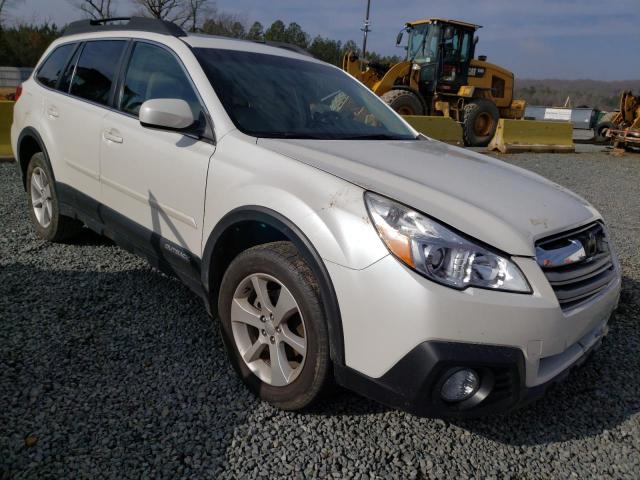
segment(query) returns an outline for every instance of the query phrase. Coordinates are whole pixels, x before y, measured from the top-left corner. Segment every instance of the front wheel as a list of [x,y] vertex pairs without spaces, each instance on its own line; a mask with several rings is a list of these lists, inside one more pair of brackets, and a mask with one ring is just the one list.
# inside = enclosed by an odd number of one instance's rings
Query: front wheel
[[285,410],[299,410],[309,405],[320,396],[331,375],[327,325],[320,297],[317,281],[308,265],[290,242],[273,242],[248,249],[235,258],[225,273],[222,281],[218,303],[222,333],[232,365],[253,393],[265,401]]
[[480,98],[473,100],[464,107],[462,127],[465,146],[480,147],[487,146],[495,134],[499,117],[499,111],[496,105],[490,100]]
[[395,89],[387,92],[382,95],[381,98],[386,103],[396,112],[401,115],[424,115],[424,109],[421,101],[417,94],[408,90]]

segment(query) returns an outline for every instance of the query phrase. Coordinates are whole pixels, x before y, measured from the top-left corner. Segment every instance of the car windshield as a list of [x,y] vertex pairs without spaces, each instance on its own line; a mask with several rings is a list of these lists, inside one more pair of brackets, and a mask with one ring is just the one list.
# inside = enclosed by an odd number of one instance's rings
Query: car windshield
[[373,93],[339,69],[317,62],[251,52],[203,48],[196,48],[195,53],[225,109],[237,128],[247,134],[258,137],[279,138],[350,139],[416,139],[415,134]]

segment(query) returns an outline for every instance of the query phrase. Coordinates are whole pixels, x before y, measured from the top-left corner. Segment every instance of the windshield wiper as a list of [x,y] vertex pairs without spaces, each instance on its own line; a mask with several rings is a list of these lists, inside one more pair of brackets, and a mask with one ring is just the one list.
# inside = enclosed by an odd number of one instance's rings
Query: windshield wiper
[[345,140],[412,140],[416,137],[404,137],[395,135],[387,134],[369,134],[367,135],[356,135],[340,137],[336,139]]
[[414,140],[419,137],[406,137],[388,134],[348,135],[322,134],[315,134],[288,132],[270,132],[268,133],[256,133],[254,135],[260,138],[291,139],[305,139],[328,140]]
[[309,134],[304,133],[286,132],[269,132],[267,133],[260,133],[254,134],[260,138],[272,138],[295,139],[326,139],[326,136]]

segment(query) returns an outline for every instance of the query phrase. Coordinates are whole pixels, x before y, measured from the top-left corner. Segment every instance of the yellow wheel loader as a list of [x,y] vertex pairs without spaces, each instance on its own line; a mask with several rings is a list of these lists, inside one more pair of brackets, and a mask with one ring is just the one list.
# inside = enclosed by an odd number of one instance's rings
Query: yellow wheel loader
[[614,148],[634,147],[636,148],[640,147],[640,97],[634,96],[631,91],[624,91],[621,95],[619,111],[606,114],[596,128],[596,135],[600,135],[600,137],[611,139]]
[[405,60],[391,66],[365,62],[355,52],[349,52],[344,56],[342,68],[369,87],[399,113],[406,116],[441,116],[450,117],[461,124],[464,143],[468,146],[487,146],[493,137],[500,118],[519,119],[524,115],[525,101],[513,99],[514,79],[513,73],[499,66],[487,62],[485,56],[474,58],[478,38],[474,36],[479,25],[452,20],[434,18],[406,23],[404,28],[398,35],[396,44],[401,45],[403,34],[408,33],[407,56]]

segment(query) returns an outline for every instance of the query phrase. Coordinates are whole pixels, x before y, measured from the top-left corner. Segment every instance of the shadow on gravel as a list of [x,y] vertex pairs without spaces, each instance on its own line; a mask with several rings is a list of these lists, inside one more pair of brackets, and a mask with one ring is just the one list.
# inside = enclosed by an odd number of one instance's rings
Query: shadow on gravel
[[451,422],[462,428],[502,443],[514,445],[533,445],[567,441],[604,434],[618,426],[631,416],[640,412],[640,356],[638,352],[640,345],[640,282],[624,276],[620,307],[609,322],[610,332],[600,348],[596,350],[584,365],[574,370],[565,382],[550,390],[537,402],[507,416]]
[[114,245],[114,242],[105,236],[99,234],[90,229],[85,227],[78,234],[72,238],[64,243],[70,245],[85,246]]
[[305,409],[303,413],[316,416],[332,417],[339,416],[351,416],[383,414],[394,410],[392,408],[362,396],[339,386],[334,385],[327,393],[323,399],[309,407]]
[[[50,476],[65,471],[93,478],[119,476],[119,472],[145,470],[154,477],[216,477],[224,468],[225,454],[236,428],[255,406],[255,401],[230,369],[217,331],[200,301],[179,282],[141,264],[121,268],[114,259],[108,272],[43,269],[24,263],[5,264],[0,269],[0,433],[0,478],[13,478],[18,472],[31,478]],[[98,240],[88,233],[78,241],[86,245]]]

